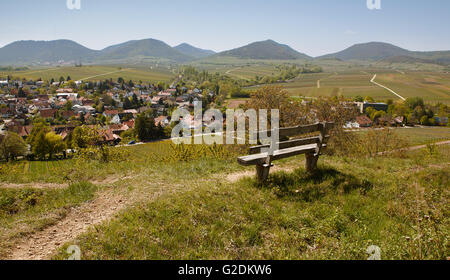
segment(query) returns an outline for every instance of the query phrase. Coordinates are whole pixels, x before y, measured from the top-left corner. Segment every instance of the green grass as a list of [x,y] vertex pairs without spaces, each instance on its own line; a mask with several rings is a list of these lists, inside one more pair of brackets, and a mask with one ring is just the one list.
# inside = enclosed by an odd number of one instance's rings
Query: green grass
[[19,189],[0,189],[0,225],[0,258],[5,253],[5,249],[11,246],[18,237],[26,236],[51,225],[63,217],[69,212],[71,207],[77,206],[84,202],[93,199],[98,188],[92,184],[83,182],[72,184],[66,188],[60,189],[37,189],[33,188]]
[[[237,183],[218,181],[218,177],[185,178],[185,184],[193,184],[193,188],[187,191],[167,194],[154,201],[143,203],[122,213],[118,218],[91,231],[70,243],[79,245],[84,259],[367,259],[366,249],[373,244],[381,247],[383,259],[445,259],[448,254],[448,187],[450,170],[448,163],[449,149],[439,149],[439,156],[426,155],[421,151],[404,158],[347,159],[343,158],[323,157],[319,171],[311,176],[301,167],[292,172],[280,172],[272,174],[268,183],[261,185],[251,178],[246,178]],[[64,260],[66,244],[55,258]],[[289,160],[290,164],[299,165],[302,157]]]
[[70,76],[72,80],[78,80],[91,81],[111,79],[116,80],[120,77],[127,81],[132,80],[136,82],[140,80],[144,82],[154,82],[163,81],[167,82],[173,79],[174,74],[167,69],[159,68],[152,69],[148,68],[140,67],[116,66],[85,66],[81,67],[61,67],[29,70],[25,71],[5,72],[0,72],[0,77],[5,77],[8,75],[15,77],[30,79],[36,79],[40,78],[49,81],[53,78],[57,82],[61,76],[65,78]]
[[[69,243],[79,245],[84,259],[367,259],[365,251],[370,244],[380,246],[383,259],[442,259],[448,255],[448,183],[450,150],[447,146],[405,153],[401,158],[393,155],[378,158],[323,156],[320,160],[320,171],[312,176],[305,173],[302,155],[275,163],[287,172],[272,172],[269,184],[261,185],[249,177],[234,183],[226,179],[228,175],[243,171],[254,175],[254,167],[244,168],[237,164],[236,157],[247,152],[239,147],[216,148],[196,147],[173,148],[168,141],[122,148],[129,153],[128,160],[104,164],[75,159],[49,162],[22,162],[0,166],[0,183],[62,183],[74,185],[68,189],[1,189],[2,218],[0,253],[23,236],[46,227],[63,218],[71,206],[90,200],[95,193],[106,191],[105,185],[136,202],[120,213],[117,218],[98,226],[62,247],[56,259],[66,258],[64,251]],[[415,134],[415,143],[422,143],[447,137],[444,130],[422,130],[418,129],[397,130],[408,138]]]
[[433,143],[450,140],[450,128],[446,127],[424,127],[422,128],[403,128],[395,130],[396,134],[406,139],[410,145],[420,145]]

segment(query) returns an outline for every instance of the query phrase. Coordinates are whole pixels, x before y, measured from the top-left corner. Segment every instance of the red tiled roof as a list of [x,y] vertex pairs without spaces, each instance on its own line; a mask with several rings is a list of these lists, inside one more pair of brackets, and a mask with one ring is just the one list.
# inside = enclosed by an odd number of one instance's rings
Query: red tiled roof
[[40,117],[47,118],[54,118],[55,115],[57,111],[56,109],[43,109],[39,111],[39,114],[42,116]]
[[361,126],[368,126],[373,124],[373,121],[369,118],[368,117],[363,115],[364,116],[357,116],[356,118],[356,122]]
[[105,109],[104,114],[109,115],[117,115],[119,113],[118,110],[106,110]]
[[134,128],[135,126],[135,120],[131,120],[123,122],[123,124],[128,126],[130,128]]

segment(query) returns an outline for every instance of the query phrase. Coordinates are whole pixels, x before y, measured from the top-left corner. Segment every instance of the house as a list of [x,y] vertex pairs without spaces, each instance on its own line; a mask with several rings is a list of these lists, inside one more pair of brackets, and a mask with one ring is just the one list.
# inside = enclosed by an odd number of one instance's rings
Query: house
[[85,106],[91,106],[95,105],[95,101],[91,99],[89,99],[83,98],[82,101],[82,105]]
[[161,127],[165,127],[169,125],[170,123],[169,118],[166,116],[160,116],[155,119],[155,125],[157,126],[161,125]]
[[373,121],[371,119],[364,115],[360,116],[358,116],[356,117],[356,121],[359,125],[359,127],[371,127],[373,125]]
[[85,114],[90,113],[90,114],[94,114],[96,112],[95,108],[94,108],[90,106],[86,106],[74,105],[72,108],[73,111],[78,114],[79,113],[81,112]]
[[57,96],[57,98],[72,99],[76,99],[78,98],[78,94],[76,93],[58,93]]
[[38,111],[40,112],[39,113],[42,118],[55,118],[55,116],[57,112],[57,110],[55,109],[42,109]]
[[159,102],[164,99],[163,98],[162,96],[157,96],[153,97],[151,102],[153,105],[157,105],[161,103]]
[[133,128],[135,127],[135,120],[133,120],[135,119],[123,122],[123,125],[125,125],[132,129]]
[[360,102],[356,102],[356,104],[361,114],[364,114],[368,108],[372,108],[378,111],[382,111],[387,112],[389,107],[388,104],[384,103],[378,103]]
[[125,125],[118,124],[114,124],[109,126],[109,129],[112,130],[113,134],[119,135],[125,131],[129,129],[129,127]]
[[121,137],[113,133],[114,132],[110,129],[103,129],[99,131],[99,135],[102,137],[103,141],[103,143],[111,145],[116,145],[121,141]]
[[105,110],[103,114],[105,117],[109,117],[112,118],[120,113],[119,112],[118,110]]
[[59,88],[61,89],[57,89],[56,92],[57,94],[64,93],[73,93],[73,89],[71,88]]
[[70,118],[75,116],[75,113],[72,111],[65,111],[63,112],[62,113],[62,117],[67,120],[70,119]]
[[396,117],[394,120],[396,124],[397,125],[402,126],[406,125],[406,118],[402,116],[400,117]]
[[13,109],[9,108],[0,108],[0,117],[5,118],[9,118],[13,116],[14,116],[15,113]]
[[379,117],[377,121],[379,125],[388,126],[386,125],[392,126],[396,126],[396,121],[393,119],[389,117]]
[[33,127],[34,126],[13,125],[15,126],[9,126],[8,130],[16,133],[21,137],[24,139],[25,139],[31,134]]

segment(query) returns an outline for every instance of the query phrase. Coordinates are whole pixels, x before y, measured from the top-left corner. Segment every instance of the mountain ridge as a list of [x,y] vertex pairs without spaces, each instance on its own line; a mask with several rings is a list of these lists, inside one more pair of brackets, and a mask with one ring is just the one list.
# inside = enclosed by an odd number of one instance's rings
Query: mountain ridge
[[186,55],[196,58],[204,58],[217,53],[215,51],[198,48],[191,45],[187,43],[183,43],[174,47],[173,48]]
[[65,62],[104,63],[112,61],[130,62],[149,57],[160,59],[165,59],[178,63],[183,63],[205,58],[233,57],[238,59],[273,60],[294,60],[298,59],[311,60],[333,59],[342,61],[353,60],[378,61],[395,61],[400,62],[405,61],[412,62],[414,57],[419,62],[435,63],[445,65],[450,65],[450,51],[411,51],[385,42],[372,42],[357,44],[338,52],[313,58],[286,45],[278,43],[272,40],[259,41],[240,47],[218,53],[195,47],[187,43],[172,47],[161,40],[151,39],[133,40],[107,47],[101,50],[90,49],[74,41],[65,39],[49,41],[38,41],[28,40],[16,41],[0,48],[0,65],[23,65]]
[[299,52],[287,45],[281,44],[270,39],[268,40],[255,42],[241,47],[219,53],[215,56],[227,56],[239,58],[244,59],[267,59],[284,60],[307,59],[313,58],[305,54]]

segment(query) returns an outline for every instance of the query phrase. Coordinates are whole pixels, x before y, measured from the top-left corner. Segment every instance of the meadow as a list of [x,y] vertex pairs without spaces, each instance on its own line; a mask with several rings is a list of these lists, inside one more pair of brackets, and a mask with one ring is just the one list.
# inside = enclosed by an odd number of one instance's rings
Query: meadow
[[[102,163],[77,159],[46,162],[23,162],[0,165],[0,241],[0,258],[8,257],[10,251],[25,249],[23,240],[27,240],[36,234],[66,221],[75,206],[88,208],[99,200],[111,201],[102,211],[108,212],[118,206],[112,202],[121,200],[124,206],[116,210],[110,221],[102,221],[59,245],[40,243],[46,251],[51,249],[50,258],[67,259],[66,247],[75,244],[81,248],[83,259],[367,259],[367,246],[376,245],[382,248],[382,259],[445,259],[448,254],[448,232],[449,228],[448,205],[449,161],[450,149],[446,146],[409,152],[400,156],[394,155],[371,158],[362,156],[350,157],[327,155],[321,157],[319,170],[311,176],[304,171],[304,156],[279,161],[267,184],[261,184],[253,179],[254,169],[239,167],[235,158],[247,152],[245,147],[174,146],[168,141],[119,148],[128,154],[125,160]],[[413,129],[395,130],[410,140],[410,145],[434,142],[450,139],[449,128]],[[31,252],[40,252],[37,245]]]
[[167,82],[173,80],[174,74],[167,68],[160,67],[152,69],[148,67],[118,66],[89,66],[77,67],[62,67],[38,69],[24,71],[4,72],[0,72],[0,77],[4,77],[9,76],[30,79],[40,79],[49,81],[53,78],[57,82],[61,76],[65,79],[69,76],[73,80],[93,81],[111,79],[116,80],[120,77],[127,81],[131,80],[135,81],[152,82],[157,82],[162,81]]

